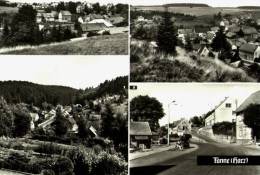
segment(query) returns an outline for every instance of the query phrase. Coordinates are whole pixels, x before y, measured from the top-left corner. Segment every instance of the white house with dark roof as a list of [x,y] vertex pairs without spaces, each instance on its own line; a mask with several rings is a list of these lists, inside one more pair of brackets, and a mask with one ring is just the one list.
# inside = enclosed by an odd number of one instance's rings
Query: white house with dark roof
[[197,53],[199,53],[197,54],[203,57],[209,56],[208,55],[210,51],[207,46],[203,44],[204,45],[200,45],[202,46],[198,49]]
[[232,122],[235,118],[234,111],[236,110],[237,106],[237,101],[231,98],[227,97],[222,101],[212,110],[210,115],[205,119],[205,126],[212,126],[216,123],[225,121]]
[[184,119],[181,119],[177,121],[174,122],[174,126],[176,127],[170,128],[170,134],[178,134],[179,136],[184,134],[186,133],[190,133],[191,129],[191,122],[189,122],[189,120],[182,118]]
[[60,11],[58,15],[58,17],[59,21],[63,22],[61,21],[65,22],[63,21],[67,22],[71,22],[72,18],[72,13],[71,15],[70,11],[67,11],[63,10],[65,11]]

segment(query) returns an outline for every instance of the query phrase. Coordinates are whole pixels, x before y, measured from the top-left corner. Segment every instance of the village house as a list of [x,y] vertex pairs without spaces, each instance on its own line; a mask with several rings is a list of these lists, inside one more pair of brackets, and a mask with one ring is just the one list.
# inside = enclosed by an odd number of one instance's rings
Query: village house
[[178,134],[176,135],[181,136],[186,133],[190,133],[191,129],[191,124],[188,120],[184,119],[179,119],[181,120],[176,121],[172,124],[174,124],[174,127],[172,128],[170,128],[170,132],[171,136],[173,134]]
[[[252,138],[252,133],[251,128],[247,127],[244,123],[243,121],[244,117],[244,112],[247,107],[252,104],[260,105],[260,91],[257,91],[249,96],[238,108],[235,112],[236,114],[236,137],[237,143],[243,143],[241,144],[247,143],[253,140],[255,138]],[[259,139],[260,137],[256,138]]]
[[241,27],[241,31],[242,31],[244,35],[244,39],[248,41],[248,42],[251,41],[255,41],[258,37],[258,33],[256,29],[256,28],[248,26],[243,26]]
[[206,118],[205,119],[205,126],[212,126],[216,123],[225,121],[232,122],[235,117],[233,114],[237,107],[237,102],[231,98],[226,97],[223,101],[221,101],[219,105],[218,105],[211,111],[210,115]]
[[55,21],[58,17],[58,13],[55,11],[53,11],[49,13],[47,13],[43,10],[38,10],[37,13],[36,18],[36,22],[38,23],[47,22],[51,22]]
[[60,11],[58,15],[58,17],[59,21],[64,22],[71,22],[72,20],[72,14],[68,11]]
[[254,62],[255,60],[255,59],[260,57],[260,50],[259,46],[258,46],[254,44],[246,43],[242,45],[241,45],[240,49],[239,47],[240,58],[248,61]]
[[146,148],[150,149],[151,145],[151,141],[152,133],[148,122],[135,122],[131,121],[130,124],[130,147],[141,148],[139,147]]
[[210,51],[206,45],[204,44],[202,44],[198,50],[197,53],[199,56],[205,57],[209,55]]

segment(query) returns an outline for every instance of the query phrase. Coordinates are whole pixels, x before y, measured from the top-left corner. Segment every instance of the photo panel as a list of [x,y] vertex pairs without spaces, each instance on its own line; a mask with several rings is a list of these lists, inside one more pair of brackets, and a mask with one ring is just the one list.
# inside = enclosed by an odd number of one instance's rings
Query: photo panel
[[131,82],[259,82],[259,65],[260,49],[259,45],[260,31],[260,23],[259,19],[260,9],[260,2],[255,0],[241,1],[229,0],[231,1],[212,1],[208,0],[188,1],[180,0],[172,1],[168,0],[160,1],[140,1],[136,0],[132,2],[130,9],[130,26],[131,30],[130,53],[131,66],[130,79]]
[[0,174],[69,174],[73,175],[90,174],[123,174],[127,175],[128,171],[128,90],[129,56],[123,56],[18,56],[6,56],[0,58],[0,154]]
[[128,55],[129,17],[129,6],[126,0],[102,0],[98,1],[92,0],[88,1],[78,0],[42,0],[38,1],[34,0],[2,0],[0,3],[0,35],[1,39],[0,48],[0,54],[10,55]]
[[188,175],[201,174],[258,174],[259,170],[259,160],[260,130],[259,126],[260,106],[260,85],[257,83],[245,84],[247,83],[229,83],[227,84],[219,83],[131,83],[129,91],[130,117],[130,136],[129,159],[130,175],[153,174],[151,175],[164,174],[184,174]]

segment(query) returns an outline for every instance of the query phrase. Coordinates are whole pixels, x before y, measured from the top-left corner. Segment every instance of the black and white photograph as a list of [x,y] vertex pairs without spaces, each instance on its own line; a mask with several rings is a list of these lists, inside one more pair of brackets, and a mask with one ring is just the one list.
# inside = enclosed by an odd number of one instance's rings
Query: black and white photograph
[[94,175],[128,175],[128,82],[129,64],[127,56],[114,56],[110,58],[104,59],[103,56],[97,57],[67,57],[25,56],[16,57],[10,56],[6,56],[0,59],[0,151],[0,175],[7,175]]
[[200,166],[196,163],[199,155],[210,156],[220,155],[225,156],[240,156],[259,155],[260,145],[260,125],[259,121],[260,111],[260,86],[256,83],[235,83],[229,84],[217,83],[215,84],[209,83],[130,83],[129,95],[130,113],[130,144],[129,157],[130,175],[141,175],[145,174],[154,175],[190,175],[199,174],[204,175],[259,174],[260,170],[259,166],[220,166]]
[[239,1],[232,0],[226,1],[214,1],[206,0],[188,1],[180,0],[172,1],[168,0],[160,1],[140,1],[134,0],[130,7],[130,27],[131,43],[130,48],[131,70],[131,82],[258,82],[260,74],[260,49],[259,45],[260,37],[260,2],[255,0]]
[[105,0],[95,1],[91,0],[87,1],[83,0],[0,0],[0,54],[13,55],[128,55],[129,17],[129,6],[126,0]]

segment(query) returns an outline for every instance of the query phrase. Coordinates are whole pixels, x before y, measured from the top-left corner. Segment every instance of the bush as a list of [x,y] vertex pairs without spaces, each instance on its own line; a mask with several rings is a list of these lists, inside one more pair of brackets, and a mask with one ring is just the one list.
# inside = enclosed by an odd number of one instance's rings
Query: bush
[[124,159],[117,155],[116,153],[112,155],[104,151],[101,151],[101,152],[97,154],[91,149],[86,149],[81,147],[77,150],[69,150],[66,154],[66,156],[70,158],[74,165],[74,171],[75,175],[79,175],[83,174],[88,175],[122,175],[127,174],[127,164],[124,160]]
[[119,175],[123,173],[123,174],[127,174],[127,164],[120,158],[116,155],[112,155],[105,152],[102,152],[97,156],[97,160],[94,164],[91,174],[94,175]]
[[87,35],[87,37],[97,36],[100,35],[96,32],[89,32]]
[[63,175],[73,175],[74,166],[72,162],[69,158],[65,157],[62,157],[58,158],[55,162],[55,163],[52,168],[52,170],[56,173],[54,174]]
[[189,140],[193,137],[192,136],[191,134],[184,134],[184,135],[180,137],[180,139],[182,143],[184,148],[189,148],[190,146]]
[[209,57],[214,58],[215,58],[215,56],[213,52],[209,52],[208,55]]
[[47,169],[45,169],[41,171],[41,174],[44,175],[55,175],[55,172],[53,170]]
[[230,135],[230,136],[234,134],[232,130],[235,126],[235,124],[234,123],[223,121],[225,122],[221,122],[215,123],[212,127],[213,133],[219,135]]
[[34,151],[39,153],[50,154],[61,154],[63,150],[62,148],[55,143],[42,143],[44,144],[40,144],[37,148],[36,147]]
[[110,31],[106,30],[107,31],[102,32],[102,35],[110,35]]

